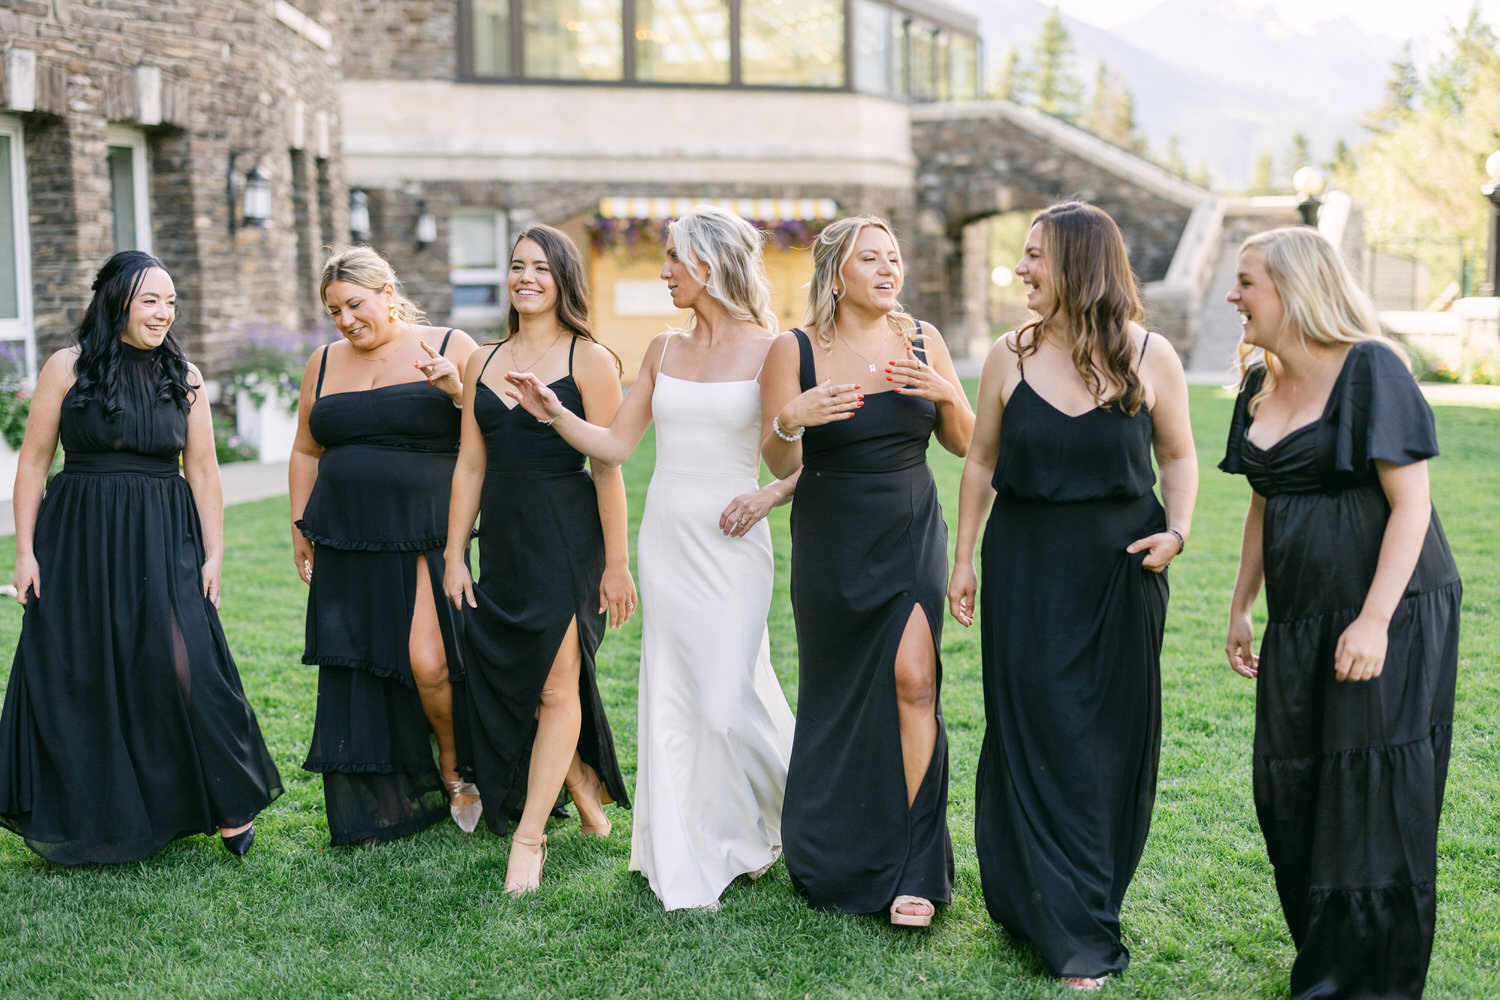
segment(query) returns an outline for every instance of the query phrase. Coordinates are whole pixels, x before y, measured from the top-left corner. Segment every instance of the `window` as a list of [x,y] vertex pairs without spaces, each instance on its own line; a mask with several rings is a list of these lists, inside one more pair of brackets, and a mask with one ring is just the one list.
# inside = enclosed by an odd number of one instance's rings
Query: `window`
[[513,75],[514,69],[511,54],[511,23],[510,0],[472,0],[472,47],[473,71],[475,75],[503,77]]
[[145,136],[140,131],[111,125],[107,131],[107,166],[109,178],[114,252],[135,249],[150,252],[151,246],[146,144]]
[[741,0],[741,77],[744,84],[836,88],[844,86],[844,0]]
[[952,90],[952,99],[959,101],[970,101],[979,99],[980,61],[978,39],[953,35],[950,50],[950,63]]
[[579,80],[619,80],[623,78],[622,0],[524,0],[523,17],[524,75],[529,78]]
[[907,23],[907,37],[909,74],[909,92],[912,100],[929,101],[935,97],[934,77],[935,49],[935,31],[930,24],[914,20]]
[[29,233],[23,136],[21,122],[16,119],[0,115],[0,370],[0,377],[33,378],[36,371],[35,343],[32,316]]
[[450,218],[449,249],[453,320],[475,323],[499,323],[509,309],[505,286],[507,245],[504,218],[497,210],[485,208],[457,208]]
[[905,41],[903,20],[891,8],[871,0],[854,0],[854,87],[861,92],[890,96],[905,96],[905,70],[904,63]]
[[635,16],[636,79],[660,82],[727,84],[730,80],[729,0],[633,0]]

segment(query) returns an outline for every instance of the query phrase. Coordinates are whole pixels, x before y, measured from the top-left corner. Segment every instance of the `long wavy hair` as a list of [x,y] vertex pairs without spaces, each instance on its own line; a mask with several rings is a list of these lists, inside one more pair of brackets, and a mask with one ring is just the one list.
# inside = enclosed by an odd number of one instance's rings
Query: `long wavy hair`
[[[555,315],[557,322],[574,335],[602,345],[614,357],[617,371],[623,373],[622,362],[617,354],[594,335],[589,314],[589,293],[581,253],[572,239],[558,229],[542,224],[535,224],[521,231],[513,241],[510,259],[514,259],[515,249],[523,240],[530,240],[540,247],[551,271],[557,292]],[[509,309],[507,324],[509,334],[501,343],[518,333],[520,326],[520,316],[513,303]]]
[[1022,325],[1016,334],[1017,354],[1021,360],[1036,352],[1050,331],[1067,326],[1075,332],[1071,352],[1074,367],[1093,397],[1102,404],[1117,400],[1126,415],[1136,414],[1146,398],[1138,375],[1132,365],[1134,350],[1127,327],[1145,315],[1139,290],[1118,225],[1104,210],[1083,201],[1071,200],[1047,207],[1033,219],[1033,226],[1040,226],[1042,252],[1055,293],[1052,308]]
[[771,288],[766,273],[763,252],[765,235],[747,221],[734,213],[716,206],[697,205],[667,226],[679,257],[687,262],[709,295],[732,317],[775,331],[778,325],[771,303]]
[[[122,337],[128,325],[130,306],[138,293],[147,271],[153,268],[167,270],[157,257],[139,250],[120,251],[110,257],[99,270],[91,286],[93,295],[73,336],[80,352],[75,365],[76,377],[73,406],[82,407],[93,401],[112,416],[123,409],[119,400],[121,359],[124,348]],[[189,370],[178,341],[170,330],[154,353],[152,367],[158,400],[174,402],[181,409],[189,409],[199,386],[189,384]]]
[[425,314],[403,294],[400,282],[388,260],[368,245],[350,245],[326,250],[330,255],[325,259],[322,269],[319,289],[320,297],[326,306],[326,289],[333,282],[347,282],[377,292],[389,285],[394,289],[394,304],[397,319],[409,323],[425,320]]
[[[1261,250],[1268,275],[1284,306],[1281,333],[1294,332],[1303,347],[1309,343],[1327,346],[1377,340],[1389,346],[1409,368],[1409,359],[1398,343],[1383,334],[1378,313],[1336,247],[1317,230],[1306,226],[1277,228],[1252,235],[1241,244],[1239,254],[1253,247]],[[1277,382],[1281,368],[1278,358],[1242,341],[1237,352],[1242,386],[1248,369],[1262,360],[1267,370],[1260,389],[1247,405],[1252,415]]]
[[[836,341],[837,293],[842,267],[852,257],[860,232],[869,227],[881,229],[889,235],[897,251],[896,294],[900,294],[904,279],[904,263],[897,238],[888,222],[876,216],[857,216],[836,220],[825,227],[816,239],[812,247],[814,270],[809,286],[808,301],[802,323],[825,351],[832,349]],[[886,318],[893,332],[901,336],[908,347],[914,346],[920,335],[919,324],[898,304]]]

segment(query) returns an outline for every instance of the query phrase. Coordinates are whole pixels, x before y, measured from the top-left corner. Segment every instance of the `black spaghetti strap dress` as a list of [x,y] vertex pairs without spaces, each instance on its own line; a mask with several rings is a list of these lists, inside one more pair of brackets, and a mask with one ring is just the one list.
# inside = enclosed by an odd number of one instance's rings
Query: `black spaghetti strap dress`
[[[628,809],[629,799],[597,684],[595,657],[605,631],[606,615],[599,612],[599,588],[606,561],[595,485],[582,456],[552,429],[518,406],[508,407],[482,379],[494,350],[481,367],[473,411],[486,445],[486,470],[480,500],[479,544],[480,572],[475,591],[477,608],[466,609],[466,683],[455,688],[455,729],[461,774],[479,787],[488,828],[502,836],[525,803],[530,759],[542,689],[571,622],[576,621],[582,661],[578,679],[582,719],[577,749],[582,760],[595,769],[614,802]],[[583,418],[583,399],[571,373],[575,338],[569,349],[569,373],[549,386],[566,408]]]
[[245,696],[214,605],[202,594],[201,569],[205,557],[199,517],[191,489],[178,470],[188,422],[187,410],[159,397],[156,352],[121,344],[119,412],[110,417],[96,401],[78,405],[75,385],[63,398],[59,430],[67,461],[42,498],[34,537],[43,595],[28,599],[0,720],[0,823],[21,835],[30,849],[55,864],[131,862],[147,858],[175,838],[245,824],[282,793],[282,783]]
[[322,367],[308,428],[324,450],[319,458],[317,479],[298,527],[317,547],[309,593],[303,663],[320,666],[317,708],[311,747],[303,769],[322,773],[331,842],[336,845],[397,838],[423,829],[449,816],[448,798],[436,761],[429,728],[410,667],[409,640],[415,605],[418,557],[424,555],[451,676],[462,678],[458,634],[461,623],[444,596],[442,581],[450,490],[459,440],[460,412],[446,395],[423,380],[322,396]]
[[975,842],[986,906],[993,920],[1033,944],[1055,975],[1097,978],[1124,970],[1130,958],[1120,936],[1119,908],[1145,846],[1154,803],[1160,743],[1160,659],[1168,594],[1167,576],[1143,568],[1146,552],[1126,553],[1131,542],[1166,529],[1165,513],[1155,494],[1151,450],[1153,419],[1145,405],[1128,416],[1117,402],[1070,417],[1047,402],[1026,380],[1022,375],[1001,415],[1000,449],[992,481],[996,496],[982,542],[983,580],[979,594],[986,728],[976,775]]
[[1251,369],[1236,404],[1222,470],[1242,474],[1265,500],[1262,547],[1268,619],[1259,654],[1253,765],[1254,798],[1286,921],[1297,952],[1290,975],[1293,998],[1417,998],[1423,991],[1434,936],[1437,833],[1451,745],[1462,585],[1436,511],[1432,514],[1418,563],[1390,622],[1386,660],[1379,678],[1342,684],[1333,677],[1337,639],[1359,614],[1374,576],[1390,510],[1374,463],[1408,465],[1438,455],[1433,416],[1410,373],[1391,349],[1375,341],[1351,347],[1321,417],[1263,450],[1248,440],[1248,402],[1263,385],[1264,368]]
[[[939,703],[933,756],[913,804],[908,808],[894,676],[895,653],[914,608],[921,608],[939,651],[947,571],[947,532],[925,451],[938,422],[933,402],[889,391],[865,394],[865,405],[853,419],[807,428],[803,440],[803,469],[792,508],[791,591],[799,654],[799,700],[783,810],[784,855],[794,886],[814,908],[854,913],[884,912],[896,896],[909,894],[944,904],[951,900],[953,858],[946,818],[948,788],[947,739]],[[817,380],[810,339],[797,329],[804,392]]]

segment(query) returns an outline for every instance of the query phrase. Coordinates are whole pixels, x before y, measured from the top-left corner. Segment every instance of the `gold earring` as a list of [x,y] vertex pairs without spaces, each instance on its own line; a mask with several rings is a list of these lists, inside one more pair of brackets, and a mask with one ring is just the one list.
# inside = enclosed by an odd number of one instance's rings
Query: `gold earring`
[[397,318],[397,306],[393,303],[389,306],[388,313],[389,322],[395,322]]

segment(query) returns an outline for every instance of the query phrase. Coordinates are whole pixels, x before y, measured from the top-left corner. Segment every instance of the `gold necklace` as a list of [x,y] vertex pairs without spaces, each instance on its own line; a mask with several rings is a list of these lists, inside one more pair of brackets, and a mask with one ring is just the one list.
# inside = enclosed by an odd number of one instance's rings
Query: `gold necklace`
[[560,340],[564,332],[560,331],[542,352],[528,365],[522,365],[519,361],[519,356],[514,346],[510,347],[513,360],[518,364],[517,371],[526,372],[532,372],[536,364],[545,357]]

